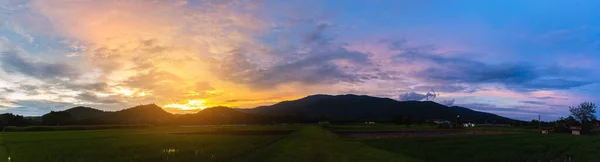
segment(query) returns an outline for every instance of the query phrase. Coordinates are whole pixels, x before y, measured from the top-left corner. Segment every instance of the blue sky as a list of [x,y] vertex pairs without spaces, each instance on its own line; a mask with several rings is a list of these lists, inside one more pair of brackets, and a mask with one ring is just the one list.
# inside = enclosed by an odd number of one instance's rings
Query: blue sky
[[337,0],[319,1],[203,1],[188,0],[151,2],[147,1],[83,1],[0,0],[0,5],[4,10],[0,12],[0,68],[0,95],[0,111],[29,115],[39,115],[52,110],[62,110],[78,104],[108,110],[115,110],[143,103],[156,103],[173,112],[187,112],[218,105],[247,108],[293,99],[312,94],[363,94],[402,100],[424,100],[428,93],[437,92],[436,102],[462,106],[524,120],[535,119],[539,113],[547,120],[554,120],[561,116],[568,116],[568,107],[586,101],[598,102],[599,79],[600,20],[597,1],[382,1]]

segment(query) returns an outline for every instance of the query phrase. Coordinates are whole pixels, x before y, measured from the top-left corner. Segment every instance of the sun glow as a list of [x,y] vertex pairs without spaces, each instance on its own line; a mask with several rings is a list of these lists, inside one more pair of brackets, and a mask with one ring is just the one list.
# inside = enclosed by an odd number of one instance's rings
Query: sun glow
[[120,94],[126,96],[132,96],[135,92],[135,91],[130,89],[124,88],[117,88],[113,90],[115,93]]
[[182,104],[176,103],[164,105],[165,108],[175,108],[183,110],[201,110],[207,107],[205,104],[206,101],[204,100],[190,100],[186,103]]
[[[133,89],[121,87],[117,87],[119,88],[114,88],[113,91],[114,94],[117,94],[129,97],[143,97],[148,95],[150,94],[146,92],[138,89]],[[106,96],[109,94],[100,94]]]

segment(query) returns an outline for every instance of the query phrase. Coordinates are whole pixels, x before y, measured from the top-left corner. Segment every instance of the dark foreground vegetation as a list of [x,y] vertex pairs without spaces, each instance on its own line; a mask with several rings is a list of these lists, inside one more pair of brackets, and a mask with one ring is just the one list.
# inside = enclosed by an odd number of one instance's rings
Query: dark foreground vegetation
[[[446,134],[438,136],[428,136],[423,134],[445,131],[429,125],[407,127],[403,125],[364,125],[329,125],[243,126],[148,127],[121,129],[66,131],[22,132],[5,132],[0,134],[0,161],[6,161],[9,157],[13,162],[98,161],[214,161],[327,161],[331,162],[350,161],[439,161],[475,162],[482,161],[494,162],[517,161],[595,161],[600,158],[600,136],[587,135],[577,136],[566,134],[541,134],[536,129],[498,128],[469,128],[448,130],[454,132],[483,131],[506,132],[499,134]],[[346,138],[337,134],[341,132],[349,133],[350,131],[364,134],[386,132],[421,132],[413,136],[374,138],[364,137]]]

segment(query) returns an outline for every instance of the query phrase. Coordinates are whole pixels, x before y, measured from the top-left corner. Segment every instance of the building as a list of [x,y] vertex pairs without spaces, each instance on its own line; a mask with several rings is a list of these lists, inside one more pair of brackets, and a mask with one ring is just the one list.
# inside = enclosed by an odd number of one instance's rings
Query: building
[[552,128],[544,127],[546,128],[541,128],[541,133],[544,134],[549,134],[551,129]]
[[468,122],[470,123],[464,123],[463,126],[466,127],[475,127],[475,125],[476,124],[472,123]]
[[570,131],[571,129],[572,135],[581,135],[581,132],[582,128],[580,127],[573,126],[569,127]]

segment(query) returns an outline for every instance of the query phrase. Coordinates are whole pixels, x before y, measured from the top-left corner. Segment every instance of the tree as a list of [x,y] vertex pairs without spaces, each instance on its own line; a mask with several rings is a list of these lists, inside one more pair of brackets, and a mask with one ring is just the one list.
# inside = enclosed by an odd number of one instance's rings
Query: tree
[[595,117],[596,109],[595,111],[596,105],[593,103],[589,102],[586,102],[582,103],[576,107],[570,107],[569,109],[573,117],[579,121],[583,124],[585,124],[592,121],[596,119],[596,115]]
[[18,126],[23,125],[25,121],[23,116],[11,114],[12,113],[3,113],[5,114],[0,114],[0,126]]

